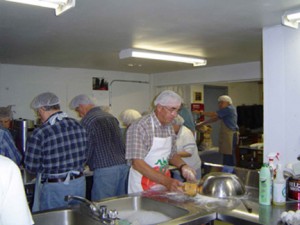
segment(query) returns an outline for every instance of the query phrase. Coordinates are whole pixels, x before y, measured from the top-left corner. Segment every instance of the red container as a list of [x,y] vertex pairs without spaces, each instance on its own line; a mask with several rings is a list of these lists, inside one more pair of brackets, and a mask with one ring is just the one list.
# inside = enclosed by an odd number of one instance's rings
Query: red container
[[[300,199],[300,177],[290,177],[287,181],[287,200],[295,200],[299,201]],[[300,209],[300,202],[296,202],[296,203],[291,205],[291,210],[295,210],[295,211]]]
[[300,177],[290,177],[287,182],[287,196],[289,200],[300,200]]

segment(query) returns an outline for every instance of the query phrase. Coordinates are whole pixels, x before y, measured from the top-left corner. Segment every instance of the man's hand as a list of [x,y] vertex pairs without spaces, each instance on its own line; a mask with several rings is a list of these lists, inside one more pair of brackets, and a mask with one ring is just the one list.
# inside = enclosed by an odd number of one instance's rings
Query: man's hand
[[175,192],[183,192],[183,188],[184,184],[178,180],[171,178],[168,177],[168,179],[166,183],[165,184],[166,187],[168,191]]
[[196,175],[196,174],[195,170],[190,167],[191,166],[185,165],[181,168],[181,170],[182,176],[189,182],[197,182]]

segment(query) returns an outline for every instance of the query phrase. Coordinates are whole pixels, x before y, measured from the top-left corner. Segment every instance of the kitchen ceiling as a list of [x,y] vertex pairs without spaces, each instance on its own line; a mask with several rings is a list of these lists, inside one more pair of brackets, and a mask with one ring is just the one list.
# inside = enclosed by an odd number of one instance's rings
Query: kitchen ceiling
[[208,60],[207,67],[256,61],[260,61],[262,57],[262,28],[281,24],[281,16],[285,11],[300,8],[300,0],[160,0],[77,0],[75,7],[57,17],[54,10],[9,2],[0,0],[0,64],[12,64],[93,69],[145,73],[156,73],[199,68],[188,64],[137,59],[119,59],[120,50],[130,48],[137,48],[204,57]]

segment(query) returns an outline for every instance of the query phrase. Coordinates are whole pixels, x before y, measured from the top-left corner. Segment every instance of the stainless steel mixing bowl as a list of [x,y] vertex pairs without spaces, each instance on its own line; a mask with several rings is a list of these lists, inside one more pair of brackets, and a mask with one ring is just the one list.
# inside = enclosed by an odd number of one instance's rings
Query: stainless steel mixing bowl
[[199,185],[200,193],[201,194],[208,196],[220,198],[236,197],[240,197],[244,195],[245,193],[245,187],[241,180],[235,175],[234,174],[219,172],[213,172],[204,176]]

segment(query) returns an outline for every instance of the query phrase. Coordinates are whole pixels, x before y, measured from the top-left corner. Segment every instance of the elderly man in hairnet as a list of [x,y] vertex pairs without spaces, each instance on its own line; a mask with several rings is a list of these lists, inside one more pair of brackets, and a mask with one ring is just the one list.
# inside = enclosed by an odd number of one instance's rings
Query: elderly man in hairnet
[[2,128],[0,125],[0,154],[9,158],[13,161],[18,165],[20,165],[21,164],[22,156],[21,152],[16,148],[14,141],[9,131],[5,128]]
[[9,129],[11,128],[11,124],[13,119],[13,114],[11,108],[12,106],[10,105],[6,107],[0,107],[0,126],[5,127],[3,128]]
[[181,191],[184,184],[178,180],[171,178],[170,173],[168,169],[169,163],[177,167],[188,181],[196,181],[195,175],[195,171],[183,161],[176,151],[176,137],[171,123],[177,115],[181,105],[182,100],[179,95],[172,91],[166,90],[158,95],[154,102],[155,108],[153,112],[143,117],[128,128],[126,143],[126,158],[131,161],[131,166],[129,175],[128,190],[129,193],[134,193],[149,190],[166,189],[169,191]]
[[237,145],[238,139],[238,131],[239,129],[237,123],[237,113],[236,109],[232,104],[232,100],[228,95],[223,95],[218,98],[218,105],[219,109],[215,112],[206,112],[200,111],[199,114],[210,117],[210,119],[200,123],[198,123],[196,127],[199,129],[202,126],[209,123],[220,121],[221,123],[219,135],[219,152],[223,154],[223,164],[229,166],[236,166],[236,159],[235,150]]
[[33,211],[43,210],[66,206],[69,204],[63,200],[66,195],[75,195],[85,197],[86,185],[85,176],[83,176],[84,165],[86,161],[86,154],[88,142],[85,129],[74,119],[68,117],[65,113],[60,110],[60,105],[59,98],[54,94],[50,92],[45,92],[35,97],[32,102],[31,107],[36,110],[41,119],[42,125],[34,130],[32,134],[27,140],[27,144],[25,154],[25,167],[29,172],[37,174],[34,200]]
[[0,107],[0,126],[1,126],[9,130],[14,140],[15,140],[16,136],[16,131],[12,129],[13,116],[12,105],[11,105],[4,107]]
[[125,145],[122,139],[122,136],[118,120],[111,114],[102,110],[100,107],[96,106],[93,100],[86,95],[82,94],[73,98],[70,104],[70,108],[75,109],[82,118],[81,122],[82,126],[86,128],[88,137],[89,145],[87,155],[87,164],[93,172],[93,183],[91,197],[94,202],[106,198],[126,194],[127,190],[126,186],[128,177],[129,166],[127,164],[125,157]]
[[135,121],[142,117],[142,115],[137,110],[131,109],[127,109],[123,111],[120,115],[120,119],[127,128]]
[[[179,115],[178,114],[172,122],[173,128],[175,132],[177,139],[176,137],[177,152],[187,164],[188,165],[192,167],[196,172],[196,179],[200,181],[201,175],[201,159],[200,159],[197,146],[193,132],[190,129],[184,125],[184,119]],[[173,170],[172,173],[172,177],[177,179],[181,181],[185,181],[184,180],[178,170]]]

